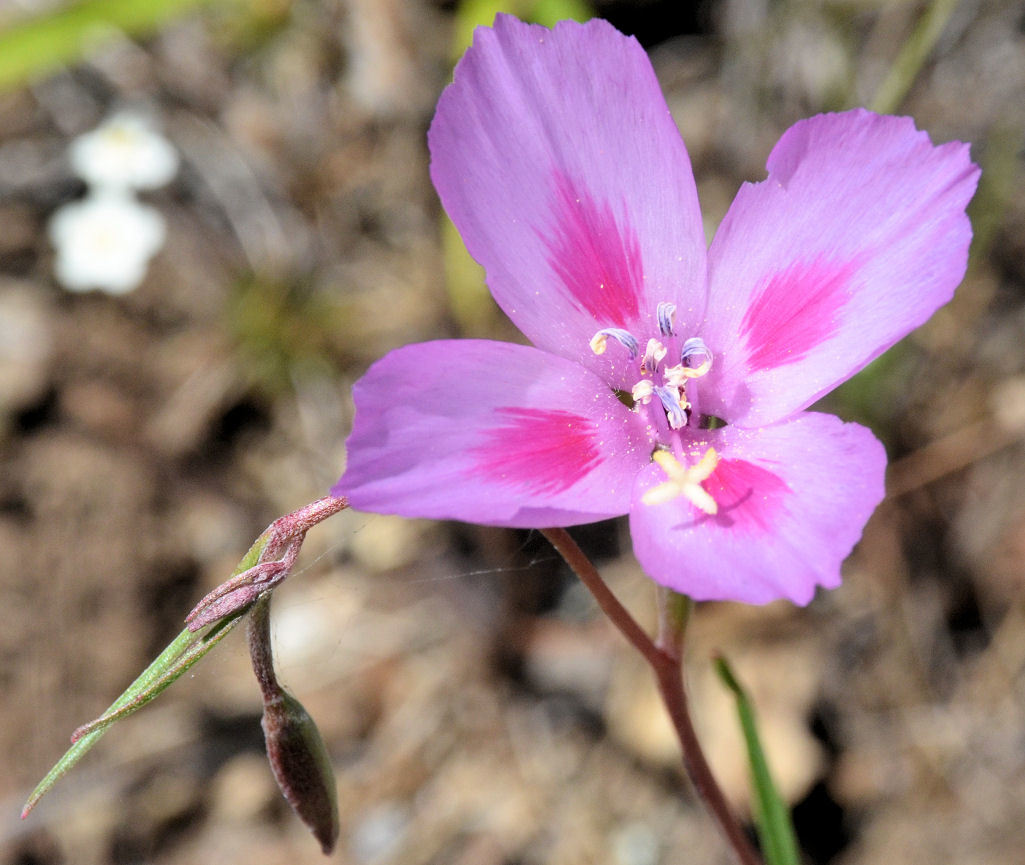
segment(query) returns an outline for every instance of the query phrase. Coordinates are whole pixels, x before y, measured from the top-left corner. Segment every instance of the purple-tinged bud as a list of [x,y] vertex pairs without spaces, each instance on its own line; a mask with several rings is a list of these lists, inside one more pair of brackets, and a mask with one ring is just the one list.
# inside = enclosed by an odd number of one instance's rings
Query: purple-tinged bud
[[294,811],[319,842],[325,855],[332,853],[339,834],[339,818],[335,776],[327,749],[314,721],[297,699],[281,689],[278,697],[265,702],[262,722],[269,761],[279,788]]
[[264,711],[262,722],[268,758],[279,788],[297,815],[309,828],[320,843],[325,856],[333,850],[339,831],[337,795],[334,773],[326,747],[315,723],[300,702],[286,692],[279,684],[274,670],[270,628],[271,592],[259,597],[250,610],[247,635],[253,668],[263,697]]

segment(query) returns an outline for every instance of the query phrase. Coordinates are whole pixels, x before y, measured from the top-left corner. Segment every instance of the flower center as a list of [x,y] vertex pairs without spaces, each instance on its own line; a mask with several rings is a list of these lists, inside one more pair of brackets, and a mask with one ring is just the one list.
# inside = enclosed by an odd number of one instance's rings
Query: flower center
[[[597,355],[605,353],[610,337],[629,352],[631,360],[640,359],[638,370],[640,377],[630,392],[634,404],[648,406],[656,396],[670,428],[678,431],[689,424],[693,406],[687,396],[688,383],[705,375],[711,370],[713,355],[702,339],[694,336],[685,340],[674,359],[668,347],[678,343],[674,331],[675,305],[668,303],[658,303],[657,316],[660,336],[648,340],[642,356],[640,352],[640,340],[622,328],[606,328],[598,331],[590,341],[590,349]],[[667,358],[677,360],[673,365],[666,363]]]
[[[693,406],[687,394],[688,385],[706,375],[712,367],[713,355],[701,338],[692,336],[680,343],[674,329],[676,305],[659,302],[656,313],[660,336],[649,338],[642,354],[640,341],[631,333],[621,328],[607,328],[598,331],[590,341],[590,349],[597,355],[605,353],[610,338],[619,343],[638,364],[639,380],[631,387],[630,395],[635,409],[642,406],[663,417],[671,433],[658,420],[657,426],[672,439],[680,440],[674,433],[687,427],[691,421]],[[652,459],[665,473],[667,480],[645,492],[641,500],[647,505],[658,504],[682,495],[705,514],[714,515],[717,511],[717,503],[701,485],[714,471],[720,458],[713,448],[708,448],[698,462],[685,467],[670,450],[660,445],[653,453]]]

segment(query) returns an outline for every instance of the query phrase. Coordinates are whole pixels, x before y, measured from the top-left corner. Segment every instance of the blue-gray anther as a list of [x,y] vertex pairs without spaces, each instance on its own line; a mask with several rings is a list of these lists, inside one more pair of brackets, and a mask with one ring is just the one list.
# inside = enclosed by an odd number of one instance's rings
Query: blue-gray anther
[[659,328],[662,335],[669,336],[675,333],[673,329],[676,310],[675,304],[664,302],[660,302],[657,306],[657,316]]
[[[612,337],[627,349],[632,359],[637,357],[639,349],[639,344],[637,339],[630,333],[624,329],[618,328],[607,328],[598,331],[592,341],[592,349],[599,353],[595,347],[597,342],[601,340],[603,345],[603,338]],[[603,346],[601,351],[604,351]]]
[[699,367],[706,364],[710,366],[713,359],[713,355],[701,338],[693,337],[686,340],[683,345],[681,352],[681,362],[690,367]]
[[688,420],[687,413],[681,405],[678,390],[662,387],[655,387],[654,392],[659,398],[666,412],[669,424],[672,429],[681,429],[686,425]]

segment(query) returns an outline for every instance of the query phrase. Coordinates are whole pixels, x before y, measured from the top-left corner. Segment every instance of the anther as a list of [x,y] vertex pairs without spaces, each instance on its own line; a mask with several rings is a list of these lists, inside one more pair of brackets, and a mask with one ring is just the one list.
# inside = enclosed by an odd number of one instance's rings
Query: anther
[[664,359],[668,352],[667,348],[657,340],[651,337],[647,344],[644,356],[641,365],[641,373],[653,373],[657,368],[659,363]]
[[708,369],[703,370],[698,368],[693,369],[680,364],[672,367],[667,367],[664,371],[664,378],[667,386],[682,389],[686,388],[688,382],[703,375]]
[[607,328],[598,331],[591,339],[589,344],[593,354],[602,355],[606,351],[608,337],[612,337],[627,349],[632,359],[637,357],[639,346],[637,339],[626,330],[619,328]]
[[676,309],[675,304],[664,302],[658,303],[656,313],[660,331],[663,336],[671,336],[674,332],[673,328],[674,324]]
[[635,404],[649,404],[654,390],[654,385],[650,379],[642,379],[633,386],[631,394]]
[[690,377],[698,377],[707,373],[711,368],[713,360],[713,355],[701,338],[693,337],[685,341],[681,351],[681,363],[693,373]]
[[675,430],[681,429],[687,425],[689,404],[685,402],[681,403],[681,399],[685,399],[678,390],[662,387],[654,387],[653,391],[659,398],[666,413],[670,427]]

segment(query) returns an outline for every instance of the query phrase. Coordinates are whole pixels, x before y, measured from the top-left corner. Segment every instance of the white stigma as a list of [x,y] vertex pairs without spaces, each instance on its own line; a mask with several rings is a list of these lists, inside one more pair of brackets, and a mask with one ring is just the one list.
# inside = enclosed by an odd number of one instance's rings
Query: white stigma
[[715,515],[718,510],[717,502],[700,484],[710,477],[719,463],[719,456],[713,448],[709,448],[697,463],[686,468],[669,451],[657,450],[651,459],[663,470],[667,477],[666,481],[651,488],[642,495],[642,502],[647,505],[661,504],[682,496],[686,498],[697,508],[708,515]]

